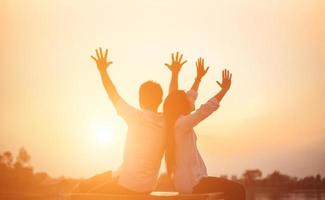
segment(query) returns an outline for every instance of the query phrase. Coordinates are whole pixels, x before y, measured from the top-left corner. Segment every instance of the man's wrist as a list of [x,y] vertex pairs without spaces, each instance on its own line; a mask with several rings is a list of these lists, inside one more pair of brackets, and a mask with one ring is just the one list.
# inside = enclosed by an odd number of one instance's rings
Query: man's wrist
[[100,74],[106,74],[107,73],[106,69],[100,69],[99,67],[98,71],[99,69]]
[[174,76],[178,76],[179,72],[180,71],[172,71],[172,75]]
[[203,77],[197,77],[196,76],[195,81],[200,82],[202,78]]

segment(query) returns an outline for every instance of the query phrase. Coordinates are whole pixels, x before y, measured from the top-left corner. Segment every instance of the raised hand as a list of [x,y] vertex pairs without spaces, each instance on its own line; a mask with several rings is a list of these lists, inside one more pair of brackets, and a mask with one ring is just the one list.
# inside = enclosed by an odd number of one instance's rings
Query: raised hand
[[90,57],[96,62],[96,64],[101,76],[102,82],[110,100],[111,100],[114,106],[116,106],[119,99],[121,99],[116,88],[115,87],[109,75],[106,70],[109,65],[112,64],[112,61],[108,61],[107,57],[108,51],[106,48],[105,53],[103,56],[102,48],[99,48],[99,52],[97,48],[96,50],[96,54],[97,58],[93,56]]
[[228,72],[230,71],[226,69],[225,68],[222,72],[222,82],[221,84],[218,80],[217,82],[218,84],[222,89],[223,90],[228,91],[231,85],[232,74]]
[[103,55],[102,48],[99,48],[99,53],[97,48],[96,51],[97,58],[96,58],[93,56],[90,57],[94,60],[95,60],[96,63],[99,71],[105,71],[109,65],[113,63],[112,61],[108,61],[107,57],[108,53],[108,52],[107,48],[105,51],[105,55]]
[[202,58],[198,58],[197,62],[196,63],[197,74],[196,79],[197,79],[201,80],[202,78],[207,72],[209,68],[210,67],[205,68],[204,65],[204,59]]
[[165,63],[165,64],[169,69],[172,73],[179,73],[179,72],[181,68],[187,61],[188,60],[186,60],[182,62],[182,59],[183,55],[178,53],[177,51],[176,56],[175,58],[173,53],[171,56],[172,58],[172,63],[170,64]]

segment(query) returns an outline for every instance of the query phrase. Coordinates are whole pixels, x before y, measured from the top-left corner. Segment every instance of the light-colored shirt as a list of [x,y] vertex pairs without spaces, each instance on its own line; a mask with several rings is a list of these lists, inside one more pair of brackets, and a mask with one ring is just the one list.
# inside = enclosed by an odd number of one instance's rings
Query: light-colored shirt
[[[197,124],[206,118],[219,108],[219,104],[214,96],[214,98],[212,98],[206,103],[200,106],[201,107],[191,114],[178,118],[175,124],[175,161],[173,181],[175,186],[175,189],[179,192],[186,193],[190,193],[195,185],[199,182],[201,178],[207,176],[207,169],[201,156],[198,150],[196,142],[197,137],[193,129]],[[198,94],[195,92],[195,100]],[[191,91],[192,94],[194,91]]]
[[123,162],[118,171],[114,173],[114,176],[118,176],[118,184],[130,190],[138,192],[149,192],[153,191],[156,185],[160,167],[161,161],[164,152],[166,137],[165,139],[164,120],[162,113],[156,113],[149,111],[142,111],[135,108],[126,103],[124,100],[120,99],[115,106],[119,116],[120,116],[124,119],[128,126],[128,127],[124,149],[124,153]]

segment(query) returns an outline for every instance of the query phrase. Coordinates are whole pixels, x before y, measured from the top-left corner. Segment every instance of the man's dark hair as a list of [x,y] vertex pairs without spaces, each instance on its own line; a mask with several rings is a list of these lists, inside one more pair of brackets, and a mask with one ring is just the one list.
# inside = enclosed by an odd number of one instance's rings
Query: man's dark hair
[[151,110],[155,112],[162,101],[163,92],[161,86],[157,83],[153,81],[146,81],[148,82],[144,82],[140,87],[139,92],[139,99],[140,107],[143,109]]

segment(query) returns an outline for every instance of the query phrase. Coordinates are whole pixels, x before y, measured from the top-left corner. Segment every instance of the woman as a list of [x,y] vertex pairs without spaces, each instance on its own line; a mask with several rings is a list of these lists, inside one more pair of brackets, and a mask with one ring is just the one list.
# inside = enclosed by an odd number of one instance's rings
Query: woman
[[[187,94],[183,90],[178,90],[170,94],[166,99],[163,106],[167,136],[167,146],[165,154],[167,173],[172,179],[175,187],[178,192],[187,193],[197,193],[218,192],[222,192],[225,200],[240,200],[245,199],[245,190],[243,186],[239,184],[225,179],[214,177],[208,177],[206,167],[197,148],[196,141],[196,135],[193,129],[196,125],[218,109],[219,103],[230,88],[231,82],[231,75],[228,70],[224,70],[222,74],[222,83],[217,82],[221,86],[221,91],[204,104],[197,110],[193,113],[190,112],[194,109],[193,103],[188,98]],[[199,59],[197,63],[197,69],[200,69],[206,72],[204,69],[204,59]],[[198,84],[197,87],[192,87],[191,92],[197,94]],[[196,79],[200,82],[205,73]]]

